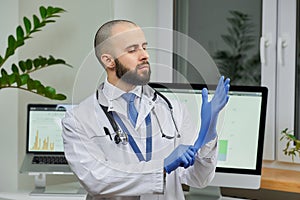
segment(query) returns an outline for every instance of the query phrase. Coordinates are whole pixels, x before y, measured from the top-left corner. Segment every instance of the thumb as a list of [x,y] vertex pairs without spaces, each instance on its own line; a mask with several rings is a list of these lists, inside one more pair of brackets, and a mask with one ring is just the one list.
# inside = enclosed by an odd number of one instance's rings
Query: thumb
[[208,102],[208,92],[207,88],[203,88],[202,91],[202,104]]

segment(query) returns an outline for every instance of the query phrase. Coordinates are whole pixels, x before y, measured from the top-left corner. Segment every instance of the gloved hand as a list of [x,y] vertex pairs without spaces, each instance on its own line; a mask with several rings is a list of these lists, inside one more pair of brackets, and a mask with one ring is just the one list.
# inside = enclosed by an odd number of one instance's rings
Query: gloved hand
[[209,103],[208,100],[208,92],[206,88],[205,87],[202,91],[202,98],[201,119],[201,126],[198,137],[194,144],[194,148],[195,147],[197,151],[205,144],[214,139],[217,135],[216,126],[219,112],[222,110],[227,103],[229,98],[228,93],[230,85],[230,80],[228,77],[224,82],[224,77],[222,76],[219,80],[219,82],[214,95],[211,101]]
[[196,152],[194,147],[190,145],[184,145],[180,144],[179,146],[175,148],[171,154],[166,158],[164,160],[164,168],[165,170],[168,174],[179,167],[183,167],[186,168],[194,164],[195,156]]

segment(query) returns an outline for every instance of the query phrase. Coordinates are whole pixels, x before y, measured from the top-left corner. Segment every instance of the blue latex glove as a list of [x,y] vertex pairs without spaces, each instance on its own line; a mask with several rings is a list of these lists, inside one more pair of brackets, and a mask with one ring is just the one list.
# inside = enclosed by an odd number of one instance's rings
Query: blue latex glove
[[205,87],[202,91],[202,98],[201,119],[201,126],[198,137],[194,144],[194,148],[195,147],[197,151],[205,144],[214,139],[217,135],[216,126],[219,112],[222,110],[227,103],[229,98],[228,93],[230,85],[230,79],[227,78],[224,82],[224,78],[223,75],[220,79],[214,95],[211,101],[209,103],[208,100],[208,92],[206,88]]
[[164,168],[165,170],[168,174],[179,167],[182,167],[187,168],[192,165],[194,164],[195,156],[196,151],[194,147],[190,145],[184,145],[180,144],[179,146],[175,148],[171,154],[166,158],[164,160]]

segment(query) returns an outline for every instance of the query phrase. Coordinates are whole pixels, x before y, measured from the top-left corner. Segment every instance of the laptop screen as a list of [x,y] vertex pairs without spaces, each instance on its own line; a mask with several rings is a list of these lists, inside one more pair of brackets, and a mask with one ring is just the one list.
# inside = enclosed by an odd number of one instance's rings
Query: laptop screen
[[[231,86],[229,93],[230,98],[228,103],[219,115],[217,128],[219,143],[217,171],[224,172],[231,170],[241,173],[250,173],[259,174],[261,169],[265,121],[267,97],[267,88],[263,87],[245,86]],[[202,101],[202,90],[205,85],[195,84],[153,83],[149,85],[151,86],[169,99],[175,99],[181,101],[187,108],[191,116],[190,118],[196,123],[199,131],[201,124],[201,120],[200,116]],[[209,92],[209,100],[213,97],[215,86],[208,86]]]
[[62,132],[62,128],[61,121],[64,116],[67,109],[70,105],[56,104],[50,104],[52,105],[46,104],[29,104],[27,112],[27,152],[37,153],[41,152],[54,153],[63,153],[64,149],[63,145]]

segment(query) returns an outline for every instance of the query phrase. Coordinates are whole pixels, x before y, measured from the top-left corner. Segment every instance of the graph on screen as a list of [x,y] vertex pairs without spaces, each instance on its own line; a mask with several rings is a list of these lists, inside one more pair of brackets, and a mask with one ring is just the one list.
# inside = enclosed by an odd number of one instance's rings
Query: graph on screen
[[62,151],[63,149],[62,132],[61,119],[64,117],[65,113],[64,111],[47,111],[49,112],[41,111],[37,111],[31,112],[30,115],[29,143],[30,151]]

